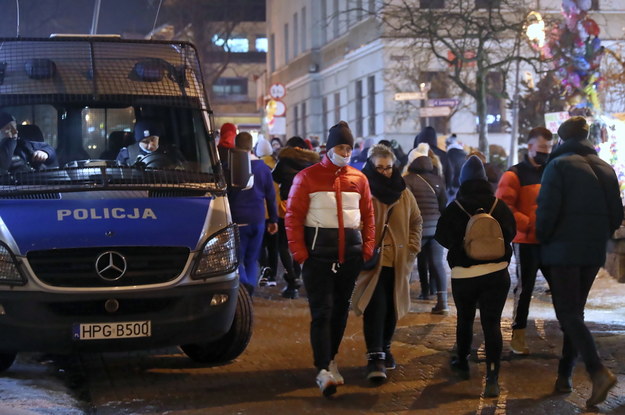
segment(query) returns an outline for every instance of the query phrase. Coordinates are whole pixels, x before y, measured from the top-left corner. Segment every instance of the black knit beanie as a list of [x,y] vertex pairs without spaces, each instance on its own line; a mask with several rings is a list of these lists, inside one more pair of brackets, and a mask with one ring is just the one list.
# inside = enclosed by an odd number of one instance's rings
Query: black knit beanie
[[354,139],[351,131],[348,125],[345,121],[340,121],[339,123],[330,128],[326,144],[326,151],[328,151],[336,145],[345,144],[349,145],[353,150],[354,144]]
[[14,117],[10,114],[6,112],[2,111],[0,111],[0,128],[3,127],[9,123],[13,121],[16,121]]
[[589,127],[587,123],[585,118],[580,116],[575,116],[568,119],[562,123],[557,132],[559,137],[564,141],[571,139],[578,140],[583,140],[587,138],[589,131]]
[[487,177],[485,171],[484,166],[482,162],[477,156],[473,155],[474,156],[469,157],[462,167],[460,173],[459,179],[460,185],[466,181],[471,180],[483,180],[487,181]]

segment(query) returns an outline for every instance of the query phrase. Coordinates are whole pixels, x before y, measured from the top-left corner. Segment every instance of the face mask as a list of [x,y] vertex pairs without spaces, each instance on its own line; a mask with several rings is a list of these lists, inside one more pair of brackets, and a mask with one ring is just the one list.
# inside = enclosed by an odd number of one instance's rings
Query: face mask
[[540,152],[536,152],[535,156],[533,158],[534,162],[540,165],[545,165],[547,162],[549,157],[549,153]]
[[350,161],[351,156],[343,157],[335,153],[333,152],[335,151],[330,151],[329,156],[330,159],[333,164],[338,167],[344,167],[348,165]]

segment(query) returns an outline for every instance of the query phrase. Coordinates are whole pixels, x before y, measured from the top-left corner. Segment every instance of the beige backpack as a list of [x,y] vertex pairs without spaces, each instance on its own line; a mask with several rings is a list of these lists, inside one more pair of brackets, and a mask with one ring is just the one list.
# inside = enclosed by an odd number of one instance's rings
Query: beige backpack
[[469,258],[480,261],[486,261],[498,259],[505,255],[505,246],[502,229],[498,221],[492,215],[498,201],[497,197],[488,213],[481,208],[476,211],[473,215],[469,214],[457,200],[454,202],[470,217],[465,230],[464,243],[465,252]]

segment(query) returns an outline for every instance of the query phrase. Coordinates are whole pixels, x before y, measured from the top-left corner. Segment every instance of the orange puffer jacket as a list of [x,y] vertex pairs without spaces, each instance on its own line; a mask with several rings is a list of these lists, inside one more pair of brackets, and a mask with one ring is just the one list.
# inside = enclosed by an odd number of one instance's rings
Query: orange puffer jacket
[[545,167],[537,168],[531,164],[526,155],[524,161],[512,167],[504,173],[499,182],[496,192],[496,196],[504,201],[512,211],[516,220],[517,232],[513,242],[518,243],[535,244],[539,243],[536,237],[536,229],[535,231],[536,220],[537,198],[540,190],[542,173]]

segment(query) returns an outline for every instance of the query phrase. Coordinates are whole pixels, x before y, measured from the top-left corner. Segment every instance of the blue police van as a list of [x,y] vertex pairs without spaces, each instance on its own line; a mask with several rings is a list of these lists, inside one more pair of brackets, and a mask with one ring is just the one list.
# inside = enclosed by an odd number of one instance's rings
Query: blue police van
[[[227,185],[244,187],[249,176],[248,155],[232,152],[226,176],[216,149],[213,120],[195,47],[188,42],[127,40],[116,37],[81,36],[59,36],[46,39],[0,39],[0,110],[16,119],[18,138],[0,137],[0,155],[12,139],[16,149],[0,167],[0,371],[10,367],[18,352],[122,351],[175,345],[196,362],[215,364],[230,361],[244,351],[252,334],[252,305],[246,289],[240,289],[237,274],[238,229],[232,222],[226,195]],[[48,155],[44,163],[36,159],[32,149],[41,149]],[[158,142],[147,150],[147,138]]]

